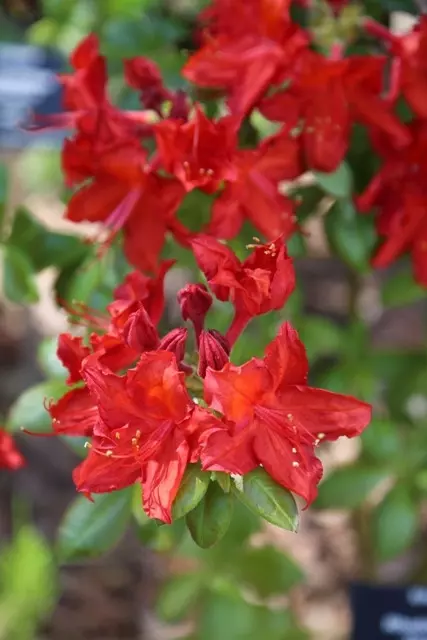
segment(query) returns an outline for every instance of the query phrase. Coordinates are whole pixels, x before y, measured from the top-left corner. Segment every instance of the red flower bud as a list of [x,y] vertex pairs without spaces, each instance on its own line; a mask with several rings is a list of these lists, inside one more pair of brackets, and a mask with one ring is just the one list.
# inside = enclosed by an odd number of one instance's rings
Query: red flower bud
[[159,342],[157,331],[152,322],[147,312],[142,305],[138,310],[130,315],[123,328],[123,338],[127,345],[139,353],[156,349]]
[[188,334],[188,330],[182,327],[174,329],[169,332],[162,338],[158,347],[159,350],[163,350],[171,352],[175,354],[176,360],[179,366],[184,358],[186,342]]
[[199,358],[198,373],[200,377],[204,378],[208,367],[209,367],[215,370],[221,370],[229,360],[230,347],[226,337],[216,330],[210,330],[206,331],[202,331],[200,335],[199,352]]
[[205,286],[201,284],[189,284],[180,290],[177,295],[178,302],[180,306],[183,319],[185,320],[189,319],[193,324],[198,343],[200,334],[203,328],[206,315],[212,304],[212,297]]

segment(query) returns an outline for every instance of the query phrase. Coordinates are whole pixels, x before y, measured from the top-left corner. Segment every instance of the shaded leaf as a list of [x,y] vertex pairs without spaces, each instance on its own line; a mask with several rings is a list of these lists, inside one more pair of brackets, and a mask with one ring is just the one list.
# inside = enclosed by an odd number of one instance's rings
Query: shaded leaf
[[374,510],[372,524],[374,545],[377,557],[381,561],[386,561],[394,558],[411,547],[418,532],[419,526],[419,520],[418,507],[408,488],[400,484],[392,488],[380,505]]
[[211,483],[202,501],[198,504],[196,508],[189,512],[186,518],[186,522],[191,535],[196,544],[203,548],[208,548],[212,546],[222,538],[226,532],[230,524],[232,518],[234,502],[232,494],[228,493],[224,493],[220,486],[216,483]]
[[202,499],[208,489],[210,481],[210,474],[207,472],[203,472],[197,464],[188,465],[177,494],[172,506],[172,516],[173,520],[179,519],[195,508]]
[[64,379],[68,376],[68,372],[60,360],[57,355],[57,338],[46,338],[40,342],[37,354],[37,359],[41,369],[47,377]]
[[7,422],[7,426],[9,430],[14,431],[24,428],[29,431],[39,433],[49,433],[52,431],[50,414],[45,410],[45,403],[52,399],[57,401],[68,389],[64,382],[57,380],[51,380],[36,385],[28,389],[21,394],[10,410]]
[[34,278],[34,273],[32,264],[24,253],[16,248],[8,245],[3,247],[3,282],[4,292],[7,298],[12,301],[18,303],[35,303],[39,299],[37,287]]
[[329,194],[338,198],[345,198],[350,196],[352,192],[353,184],[352,172],[347,162],[343,161],[339,167],[334,172],[326,173],[316,171],[313,172],[318,184]]
[[360,506],[375,487],[389,476],[389,471],[380,468],[360,465],[354,465],[335,469],[320,485],[319,490],[319,494],[313,506],[317,508],[325,508],[352,509]]
[[297,505],[293,496],[290,492],[278,484],[261,468],[257,468],[244,476],[236,480],[233,486],[233,492],[249,509],[269,522],[281,528],[296,532],[299,522]]
[[232,570],[238,580],[254,589],[260,597],[265,598],[276,594],[280,594],[285,592],[303,580],[304,575],[299,566],[288,556],[281,551],[270,545],[259,548],[250,547],[245,549],[240,553],[236,552],[236,557],[233,563]]
[[201,584],[201,575],[197,573],[178,575],[170,578],[162,589],[157,602],[157,612],[160,618],[168,622],[178,620],[187,615],[191,607],[200,594]]
[[385,306],[391,307],[407,305],[427,297],[427,293],[426,289],[417,284],[414,278],[413,272],[409,264],[403,269],[401,269],[398,273],[387,279],[382,290],[382,298]]
[[67,511],[59,529],[57,548],[59,558],[61,562],[80,560],[85,558],[98,556],[111,549],[119,540],[125,532],[131,516],[131,509],[132,487],[124,490],[93,496],[94,502],[89,501],[85,496],[79,496]]
[[373,221],[370,217],[359,215],[355,209],[353,203],[349,200],[337,200],[328,212],[325,218],[325,229],[331,249],[345,262],[351,267],[361,272],[366,272],[369,268],[369,260],[376,241],[376,235]]

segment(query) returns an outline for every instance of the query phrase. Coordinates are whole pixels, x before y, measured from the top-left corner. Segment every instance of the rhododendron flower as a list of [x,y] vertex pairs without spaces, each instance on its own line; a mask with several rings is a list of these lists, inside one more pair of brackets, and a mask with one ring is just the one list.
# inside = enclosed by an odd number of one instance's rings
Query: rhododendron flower
[[224,189],[214,203],[212,219],[207,227],[207,233],[223,239],[232,239],[237,235],[245,219],[249,220],[259,232],[263,234],[267,239],[272,240],[283,234],[286,239],[296,229],[293,202],[279,191],[279,182],[297,178],[303,171],[299,141],[290,135],[287,129],[262,141],[256,149],[240,150],[236,152],[234,161],[238,172],[236,180],[225,185]]
[[0,469],[16,470],[24,466],[25,466],[25,460],[21,453],[19,452],[11,435],[3,429],[0,429]]
[[348,150],[351,126],[354,121],[358,121],[387,133],[398,148],[410,143],[410,133],[394,114],[389,103],[380,97],[383,86],[384,71],[387,60],[382,56],[353,56],[345,59],[331,60],[313,51],[306,51],[300,58],[290,87],[264,99],[259,106],[264,116],[274,121],[286,122],[296,127],[301,125],[301,133],[307,164],[311,168],[325,172],[334,171],[344,158]]
[[232,114],[240,120],[249,112],[271,84],[281,83],[291,69],[300,51],[308,46],[308,35],[290,20],[289,12],[290,0],[249,0],[239,3],[228,0],[217,0],[200,16],[207,24],[202,33],[202,47],[192,55],[182,71],[185,78],[202,87],[223,88],[228,95],[228,103]]
[[251,318],[281,308],[292,292],[295,285],[295,278],[292,260],[289,258],[282,238],[277,239],[269,244],[256,246],[250,256],[241,263],[232,250],[209,236],[200,236],[192,241],[192,247],[199,267],[203,271],[214,294],[221,300],[230,300],[235,308],[235,317],[227,335],[228,342],[232,345]]
[[225,117],[215,122],[210,120],[203,112],[200,107],[196,104],[194,117],[187,122],[175,120],[164,120],[156,125],[155,132],[158,149],[162,162],[166,170],[177,177],[188,192],[197,187],[209,193],[214,192],[222,181],[232,181],[236,179],[237,173],[233,160],[237,141],[236,134],[236,125],[233,119],[229,117]]
[[427,117],[427,76],[426,72],[427,38],[427,19],[426,15],[421,15],[410,31],[401,35],[396,35],[382,25],[369,18],[364,19],[365,29],[371,34],[380,38],[385,43],[393,57],[392,61],[391,88],[391,98],[396,100],[401,92],[417,116],[422,117]]
[[[141,482],[144,508],[148,516],[171,523],[171,507],[188,463],[198,460],[198,433],[204,421],[194,417],[195,406],[185,387],[184,374],[179,371],[173,354],[159,351],[143,354],[137,366],[121,378],[100,367],[97,361],[87,362],[84,368],[84,377],[97,405],[101,419],[88,456],[74,472],[74,479],[79,491],[86,493],[106,492],[123,488],[137,481]],[[207,426],[215,424],[216,420],[206,415]],[[204,413],[201,408],[196,413]]]
[[202,454],[203,468],[243,475],[261,464],[269,474],[281,485],[305,499],[309,505],[317,495],[317,485],[322,475],[322,466],[315,454],[315,447],[323,440],[334,440],[341,436],[353,437],[360,434],[370,421],[372,407],[354,398],[307,386],[308,364],[304,348],[296,332],[287,322],[281,328],[277,337],[267,348],[264,360],[254,359],[239,367],[228,363],[221,371],[207,370],[205,380],[205,400],[212,409],[223,414],[225,420],[205,434],[206,442]]
[[413,138],[412,144],[399,152],[393,149],[386,139],[372,138],[378,152],[384,159],[382,166],[365,191],[357,199],[357,204],[362,213],[374,209],[378,210],[377,225],[378,233],[383,240],[374,257],[372,262],[375,267],[386,267],[403,253],[409,251],[412,256],[415,276],[419,283],[427,287],[427,164],[425,152],[427,140],[427,124],[417,119],[409,125]]

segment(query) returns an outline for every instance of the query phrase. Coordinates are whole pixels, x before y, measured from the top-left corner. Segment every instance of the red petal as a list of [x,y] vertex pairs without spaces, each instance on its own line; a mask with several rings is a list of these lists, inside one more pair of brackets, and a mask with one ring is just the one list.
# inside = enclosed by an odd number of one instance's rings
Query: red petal
[[236,422],[252,417],[255,404],[262,403],[262,399],[272,390],[272,379],[263,362],[256,359],[252,359],[240,368],[229,363],[219,372],[208,368],[204,382],[205,399],[211,408],[224,414],[227,419]]
[[80,371],[83,359],[90,354],[90,349],[84,345],[81,337],[73,336],[69,334],[61,334],[58,339],[57,354],[62,363],[68,370],[70,374],[67,380],[67,384],[71,384],[82,379]]
[[136,459],[128,458],[117,458],[99,453],[93,450],[90,450],[88,457],[79,465],[73,470],[73,479],[78,491],[84,493],[104,493],[122,489],[134,484],[141,476],[141,468]]
[[75,222],[87,221],[94,222],[105,221],[127,195],[128,191],[126,184],[110,179],[105,178],[96,180],[89,185],[81,188],[78,192],[74,194],[69,202],[66,214],[66,218]]
[[372,414],[372,408],[369,404],[362,402],[351,396],[343,395],[320,389],[307,387],[288,386],[282,388],[279,396],[280,402],[292,422],[296,423],[297,429],[304,430],[313,435],[314,438],[330,440],[335,440],[341,436],[354,437],[360,434],[370,422]]
[[161,453],[157,459],[151,460],[143,465],[142,483],[143,489],[143,500],[144,510],[150,518],[155,518],[167,523],[171,523],[171,508],[181,483],[189,458],[189,447],[183,436],[176,432],[173,436],[163,443]]
[[90,394],[88,389],[85,387],[71,390],[67,393],[59,400],[49,405],[49,413],[53,420],[52,426],[55,433],[73,436],[83,436],[90,437],[96,424],[99,419],[99,413],[94,399]]
[[284,487],[303,498],[308,505],[317,497],[317,486],[323,474],[323,469],[321,463],[309,448],[297,447],[291,442],[272,429],[266,429],[255,437],[254,450],[258,460],[273,479]]
[[287,385],[302,385],[306,384],[308,373],[308,362],[304,345],[299,339],[297,331],[292,327],[290,323],[286,322],[280,327],[278,335],[266,348],[264,361],[274,380],[274,386],[279,392],[287,387]]

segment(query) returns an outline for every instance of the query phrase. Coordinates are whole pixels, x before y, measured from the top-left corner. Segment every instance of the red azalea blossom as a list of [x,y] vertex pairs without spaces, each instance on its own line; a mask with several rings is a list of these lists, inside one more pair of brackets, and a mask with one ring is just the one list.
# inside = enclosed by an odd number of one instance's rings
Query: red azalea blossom
[[378,233],[383,240],[372,261],[375,267],[386,267],[403,253],[409,251],[412,256],[415,276],[419,283],[427,287],[427,164],[425,152],[427,137],[427,126],[425,122],[416,120],[410,126],[414,142],[399,153],[382,139],[376,142],[377,150],[384,158],[382,166],[365,191],[357,199],[358,208],[364,213],[373,209],[378,210],[377,227]]
[[295,286],[295,278],[292,260],[289,258],[282,238],[279,238],[267,245],[255,246],[251,255],[241,263],[232,250],[209,236],[200,236],[191,243],[198,265],[205,275],[213,292],[220,301],[230,300],[235,307],[235,317],[227,335],[228,342],[232,345],[251,318],[282,307],[292,292]]
[[300,51],[307,47],[309,39],[306,33],[290,20],[289,12],[290,0],[250,0],[237,4],[231,0],[216,0],[202,15],[202,19],[208,23],[202,34],[202,47],[192,56],[183,69],[183,75],[192,82],[202,87],[222,88],[228,93],[230,112],[240,120],[250,111],[270,85],[282,82],[291,69]]
[[[101,419],[97,435],[94,439],[87,458],[73,473],[78,490],[85,493],[106,492],[119,489],[139,481],[142,485],[144,509],[149,516],[171,523],[171,507],[188,463],[198,460],[198,433],[204,420],[211,426],[215,423],[215,419],[210,420],[208,414],[202,419],[194,419],[195,407],[185,388],[183,373],[179,372],[174,355],[166,352],[152,352],[142,356],[136,368],[129,370],[124,377],[118,377],[92,363],[85,366],[84,377],[98,407]],[[197,413],[204,413],[202,409],[197,409]]]
[[334,440],[341,436],[353,437],[360,434],[370,421],[372,407],[351,397],[307,386],[308,364],[304,348],[296,332],[287,322],[282,327],[277,338],[268,346],[263,360],[253,359],[239,368],[229,363],[220,371],[208,369],[205,379],[205,399],[210,407],[224,415],[226,423],[220,423],[205,435],[206,441],[202,454],[203,468],[243,475],[261,464],[269,474],[281,485],[305,499],[308,506],[317,495],[317,485],[322,475],[322,465],[315,455],[315,448],[321,440]]
[[196,104],[194,117],[187,122],[175,120],[164,120],[156,125],[155,132],[159,154],[166,170],[180,180],[187,192],[197,187],[209,193],[214,192],[222,181],[232,181],[236,179],[237,171],[234,165],[233,158],[237,142],[236,135],[236,126],[232,118],[226,117],[214,122],[208,119],[199,106]]
[[344,158],[348,150],[352,121],[358,121],[387,133],[394,142],[397,147],[403,147],[411,141],[410,133],[393,113],[389,103],[380,97],[383,85],[383,80],[386,58],[381,56],[354,56],[344,59],[332,60],[312,51],[307,51],[301,56],[289,88],[264,99],[259,107],[264,116],[274,121],[288,122],[288,126],[301,127],[302,141],[308,166],[319,171],[329,172],[335,170]]
[[3,429],[0,429],[0,468],[3,469],[16,470],[24,466],[25,466],[25,460],[21,453],[19,452],[11,435]]
[[281,181],[296,179],[303,171],[299,141],[293,138],[286,129],[262,141],[256,149],[237,151],[235,158],[235,164],[238,173],[235,181],[226,185],[223,191],[214,203],[212,219],[207,228],[208,233],[222,239],[232,239],[237,235],[244,220],[248,219],[261,234],[271,241],[282,234],[287,239],[295,229],[295,219],[293,203],[290,199],[280,193],[278,186]]
[[369,18],[364,21],[365,30],[384,41],[393,56],[392,64],[393,66],[391,78],[391,97],[396,100],[400,91],[417,116],[427,118],[427,19],[426,15],[421,15],[418,21],[409,32],[402,35],[395,35],[385,27]]

